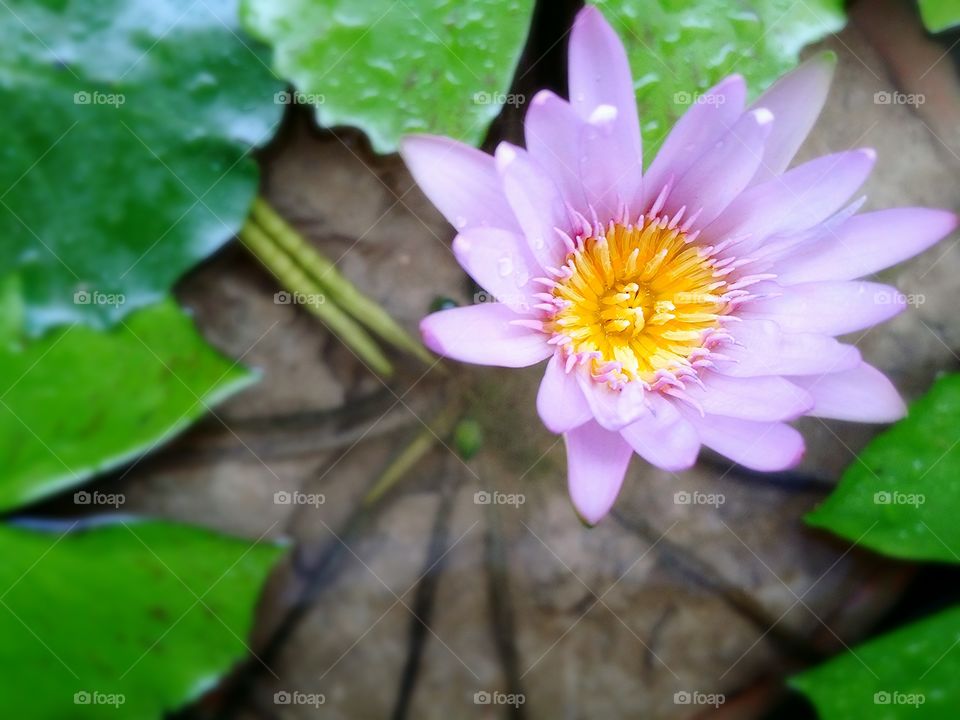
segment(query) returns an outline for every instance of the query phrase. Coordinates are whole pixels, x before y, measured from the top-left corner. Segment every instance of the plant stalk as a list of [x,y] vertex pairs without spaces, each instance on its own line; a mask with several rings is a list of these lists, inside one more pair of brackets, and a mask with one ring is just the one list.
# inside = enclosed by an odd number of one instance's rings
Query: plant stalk
[[433,422],[433,428],[425,427],[413,440],[387,467],[374,485],[363,498],[363,505],[367,507],[375,503],[385,494],[425,456],[434,445],[450,434],[457,418],[458,408],[454,403],[445,408]]
[[337,269],[334,263],[315,249],[293,228],[261,197],[256,197],[252,207],[252,217],[304,270],[314,281],[322,287],[331,300],[386,341],[431,365],[436,360],[423,345],[411,336],[376,302],[365,295]]
[[391,363],[367,332],[333,302],[329,302],[325,288],[316,283],[283,249],[273,242],[274,238],[249,218],[239,233],[240,240],[277,278],[283,287],[291,292],[295,298],[300,293],[309,301],[305,303],[306,309],[317,317],[345,344],[349,347],[378,374],[389,377],[393,371]]

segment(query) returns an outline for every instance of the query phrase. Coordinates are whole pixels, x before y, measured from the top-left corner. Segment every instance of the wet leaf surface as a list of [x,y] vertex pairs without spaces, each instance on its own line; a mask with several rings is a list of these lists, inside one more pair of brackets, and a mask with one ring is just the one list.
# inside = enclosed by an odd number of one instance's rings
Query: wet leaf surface
[[0,267],[22,276],[28,329],[35,334],[54,325],[78,322],[104,328],[141,306],[160,301],[184,272],[228,241],[241,225],[256,190],[258,169],[249,152],[269,139],[284,107],[270,101],[282,86],[264,64],[263,50],[238,35],[235,0],[67,3],[56,0],[13,0],[0,6],[0,101],[6,109],[0,121],[4,139],[0,208]]
[[875,439],[846,471],[837,490],[807,518],[810,523],[882,553],[906,559],[960,562],[960,534],[954,510],[960,503],[960,451],[955,433],[960,421],[960,376],[950,375],[938,380],[930,392],[912,404],[909,417]]
[[843,27],[845,21],[842,1],[834,0],[816,0],[797,3],[787,0],[756,0],[734,4],[716,0],[683,0],[664,3],[633,0],[593,0],[618,32],[627,49],[636,88],[644,140],[645,157],[648,164],[673,124],[702,93],[734,71],[744,76],[749,90],[754,97],[797,63],[800,51],[806,46]]
[[960,691],[955,680],[960,667],[957,654],[952,652],[960,641],[960,608],[954,608],[892,632],[857,648],[856,654],[846,655],[791,679],[791,684],[811,698],[823,720],[839,720],[855,717],[870,717],[879,720],[898,720],[910,718],[935,719],[951,717],[960,703]]
[[[0,345],[0,452],[5,475],[0,486],[0,511],[10,510],[80,484],[93,475],[126,464],[178,434],[218,403],[257,381],[254,373],[214,351],[197,332],[191,320],[170,300],[137,312],[112,331],[98,331],[79,324],[56,331],[39,340],[24,340],[18,332]],[[6,317],[16,317],[17,296],[8,293],[0,308]]]
[[73,522],[34,527],[0,526],[0,546],[5,559],[0,569],[4,593],[0,627],[4,640],[0,653],[4,668],[3,699],[5,710],[14,716],[37,718],[156,718],[201,694],[248,651],[243,638],[250,632],[258,591],[283,549],[273,544],[214,535],[203,530],[159,522],[127,520],[80,528]]
[[395,152],[402,135],[427,132],[450,136],[478,146],[488,127],[506,102],[519,102],[507,92],[526,39],[533,8],[532,0],[379,0],[361,3],[325,0],[244,0],[244,23],[249,31],[274,46],[274,64],[279,74],[290,80],[298,91],[293,99],[314,107],[319,125],[330,127],[344,125],[362,128],[378,152]]

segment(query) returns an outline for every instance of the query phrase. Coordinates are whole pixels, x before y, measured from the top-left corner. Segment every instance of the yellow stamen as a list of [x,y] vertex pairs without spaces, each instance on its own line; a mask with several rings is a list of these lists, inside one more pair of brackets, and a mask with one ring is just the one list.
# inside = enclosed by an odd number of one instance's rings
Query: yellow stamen
[[717,327],[726,305],[722,297],[726,283],[714,277],[714,261],[702,248],[687,243],[685,234],[677,228],[669,229],[656,219],[639,226],[611,224],[601,236],[587,238],[578,249],[566,256],[566,266],[573,274],[557,283],[553,295],[564,303],[547,325],[547,330],[570,337],[569,349],[576,353],[595,353],[592,370],[599,375],[611,361],[621,363],[622,380],[654,381],[657,370],[673,370],[687,363],[693,352],[702,346],[705,331]]

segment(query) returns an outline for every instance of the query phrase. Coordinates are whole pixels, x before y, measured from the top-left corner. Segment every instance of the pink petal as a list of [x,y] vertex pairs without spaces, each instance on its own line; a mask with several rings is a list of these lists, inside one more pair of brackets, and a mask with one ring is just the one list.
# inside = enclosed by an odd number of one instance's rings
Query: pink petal
[[759,421],[777,421],[796,418],[809,410],[813,404],[813,400],[807,392],[781,377],[767,376],[744,378],[729,377],[716,373],[703,374],[704,387],[691,384],[684,391],[705,413]]
[[703,444],[740,465],[754,470],[767,472],[783,470],[794,466],[800,462],[804,451],[803,438],[797,430],[785,424],[757,422],[709,415],[702,417],[695,414],[684,413],[694,425]]
[[605,105],[598,108],[582,129],[580,174],[587,202],[603,218],[615,217],[621,205],[626,205],[632,217],[638,213],[642,192],[642,159],[639,155],[631,156],[630,150],[622,147],[622,143],[617,134],[618,112],[613,106]]
[[477,298],[481,302],[498,301],[517,311],[528,311],[538,301],[530,296],[543,289],[529,282],[535,273],[542,274],[527,247],[525,238],[505,230],[494,228],[474,228],[455,237],[453,244],[453,251],[459,263],[482,288],[493,297]]
[[746,95],[746,88],[742,76],[732,74],[705,93],[686,112],[674,126],[646,173],[644,183],[645,205],[652,203],[670,179],[678,179],[730,129],[742,114]]
[[[763,240],[757,248],[751,250],[751,256],[757,259],[757,265],[751,265],[752,268],[763,267],[761,272],[770,271],[776,266],[778,270],[782,260],[796,253],[805,246],[813,246],[827,236],[833,236],[846,221],[858,212],[866,200],[866,196],[861,196],[833,215],[817,225],[804,231],[791,235],[773,237]],[[741,246],[739,242],[736,246],[738,251]]]
[[506,198],[492,157],[464,144],[446,138],[427,135],[414,135],[403,138],[400,152],[410,171],[420,188],[450,223],[459,231],[478,226],[490,226],[516,231],[518,227]]
[[568,230],[570,223],[563,197],[556,185],[539,164],[524,150],[508,143],[500,143],[495,153],[496,163],[501,176],[508,201],[521,227],[533,255],[542,267],[559,267],[565,255],[564,245],[555,228]]
[[566,443],[568,467],[568,484],[572,501],[579,515],[591,525],[595,525],[609,512],[620,490],[632,452],[630,445],[623,440],[618,433],[607,431],[595,422],[589,422],[568,432],[564,436]]
[[547,342],[546,334],[513,324],[517,317],[513,310],[500,303],[485,303],[477,305],[454,308],[429,315],[421,321],[420,328],[425,344],[432,350],[442,356],[470,363],[508,367],[525,367],[536,363],[550,356],[554,350]]
[[900,262],[925,250],[957,228],[958,218],[954,213],[943,210],[920,208],[894,208],[854,216],[841,225],[835,233],[827,233],[821,240],[803,248],[780,262],[776,268],[779,283],[789,284],[821,280],[847,280],[870,274]]
[[763,149],[764,142],[773,122],[773,116],[768,111],[761,109],[746,114],[718,141],[700,157],[687,173],[680,178],[670,195],[666,206],[669,212],[675,212],[685,205],[689,213],[700,211],[699,226],[704,226],[714,219],[740,194],[756,171]]
[[812,128],[826,100],[836,64],[836,56],[829,52],[815,56],[779,80],[757,99],[752,108],[766,108],[774,114],[776,121],[764,149],[763,160],[754,179],[754,183],[766,181],[780,174],[788,167],[796,152]]
[[534,95],[524,120],[525,137],[527,150],[559,187],[566,201],[575,207],[583,207],[585,199],[580,178],[580,152],[581,134],[584,123],[567,102],[548,90],[543,90]]
[[839,335],[864,329],[884,321],[900,313],[906,306],[904,297],[893,287],[876,283],[861,281],[845,282],[830,281],[804,283],[780,288],[781,296],[764,298],[749,302],[742,307],[740,317],[773,320],[786,332],[806,332],[833,335]]
[[578,13],[573,26],[568,49],[569,65],[569,94],[572,107],[583,120],[588,121],[600,106],[611,106],[616,109],[616,118],[612,125],[613,144],[620,149],[618,157],[626,166],[641,163],[642,151],[636,99],[631,72],[624,47],[616,33],[596,7],[588,6]]
[[585,372],[577,372],[576,377],[594,417],[602,427],[617,431],[637,420],[648,412],[646,401],[647,394],[639,384],[634,382],[628,383],[621,389],[613,390],[605,383],[596,382]]
[[752,320],[747,319],[731,325],[728,330],[738,344],[723,347],[719,352],[731,360],[717,362],[717,372],[734,377],[749,377],[763,375],[810,375],[849,369],[858,365],[861,359],[859,351],[855,347],[842,344],[829,336],[807,333],[784,333],[774,321]]
[[650,393],[649,400],[652,412],[620,431],[621,435],[642,458],[654,465],[670,472],[676,472],[690,468],[696,461],[700,446],[700,440],[694,428],[678,411],[672,404],[655,393]]
[[540,385],[537,400],[538,412],[544,424],[551,432],[558,433],[566,432],[592,419],[592,413],[580,387],[573,375],[564,371],[564,361],[553,355],[547,365],[545,373]]
[[906,414],[906,408],[898,392],[886,376],[875,368],[863,362],[857,368],[815,377],[791,378],[794,382],[804,387],[813,396],[815,403],[813,408],[808,414],[819,417],[862,422],[888,423],[898,420]]
[[760,240],[774,234],[791,234],[805,230],[825,220],[841,208],[862,184],[872,169],[876,156],[873,150],[863,149],[824,156],[803,164],[762,184],[753,186],[742,193],[707,230],[711,238],[750,235],[749,245],[759,245]]

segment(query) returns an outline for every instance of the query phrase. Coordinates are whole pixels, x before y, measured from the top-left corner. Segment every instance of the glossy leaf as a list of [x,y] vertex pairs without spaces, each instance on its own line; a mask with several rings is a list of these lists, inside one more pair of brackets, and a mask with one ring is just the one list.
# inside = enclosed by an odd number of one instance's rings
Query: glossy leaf
[[[208,346],[172,300],[134,313],[113,330],[105,332],[78,325],[57,330],[33,342],[8,335],[0,350],[0,510],[8,510],[80,483],[92,475],[120,465],[164,442],[196,420],[212,405],[255,381],[255,375],[225,358]],[[7,304],[0,306],[0,316],[11,316],[16,295],[7,291]]]
[[960,606],[897,630],[844,653],[823,665],[793,678],[790,684],[811,698],[822,720],[850,720],[854,718],[869,718],[873,720],[942,720],[955,717],[960,703],[960,685],[955,681],[960,669]]
[[876,551],[902,558],[960,562],[960,525],[956,521],[960,503],[960,374],[939,378],[928,394],[913,403],[908,417],[874,439],[845,472],[837,489],[806,519],[811,525],[824,528]]
[[41,529],[0,525],[0,586],[4,590],[0,607],[0,666],[4,667],[3,704],[5,716],[38,720],[109,718],[116,720],[159,720],[167,712],[202,694],[247,653],[247,640],[252,624],[254,607],[262,585],[283,549],[273,544],[220,536],[198,529],[166,523],[127,521],[65,532],[71,525]]
[[668,3],[645,0],[594,0],[625,43],[634,77],[644,139],[644,154],[648,163],[672,126],[699,94],[729,74],[738,73],[744,76],[753,95],[758,94],[797,63],[799,51],[805,46],[842,27],[845,21],[842,0],[747,0],[738,4],[718,0],[672,0]]
[[[76,321],[102,328],[140,306],[159,301],[183,272],[216,250],[240,228],[256,190],[258,173],[249,149],[268,140],[283,108],[273,98],[281,85],[266,66],[257,45],[239,33],[236,0],[102,0],[95,2],[63,2],[59,0],[8,0],[0,4],[0,127],[4,140],[0,176],[0,268],[20,273],[27,299],[26,322],[31,332]],[[90,293],[90,302],[75,301],[77,291]]]
[[928,30],[935,33],[960,25],[960,0],[919,0],[919,7],[922,20]]
[[247,30],[274,46],[274,65],[278,73],[292,82],[297,92],[285,98],[314,106],[318,123],[324,126],[346,125],[360,127],[369,137],[376,152],[394,152],[402,135],[419,132],[437,133],[478,145],[504,104],[521,100],[506,95],[527,36],[534,0],[368,0],[362,3],[345,0],[243,0],[242,15]]

